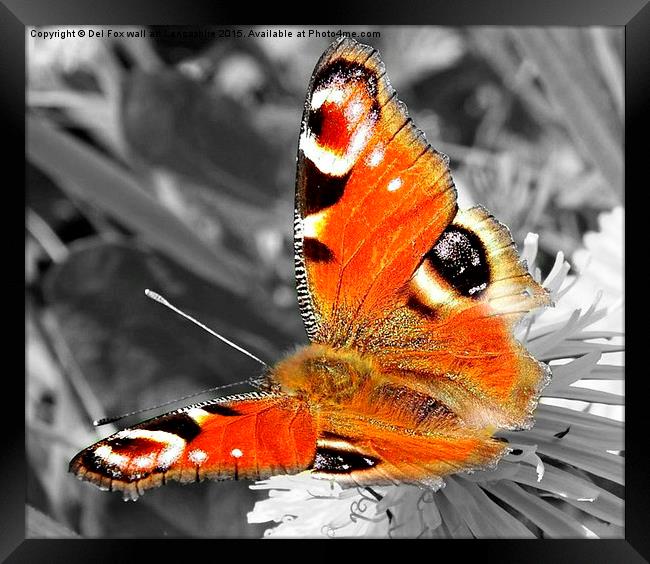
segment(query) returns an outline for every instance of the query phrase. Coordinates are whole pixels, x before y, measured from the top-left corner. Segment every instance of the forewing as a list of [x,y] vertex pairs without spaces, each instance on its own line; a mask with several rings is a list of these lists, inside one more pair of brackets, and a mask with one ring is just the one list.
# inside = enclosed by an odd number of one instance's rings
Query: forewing
[[405,283],[456,213],[455,192],[448,168],[448,159],[431,148],[422,134],[412,123],[403,104],[399,102],[385,74],[384,66],[375,50],[347,38],[333,44],[317,64],[309,87],[303,116],[298,155],[295,233],[298,297],[308,334],[313,341],[344,345],[349,344],[360,321],[382,315],[386,298],[392,296]]
[[265,393],[248,393],[197,404],[149,420],[108,437],[80,452],[70,463],[70,470],[81,479],[95,484],[103,489],[122,491],[125,498],[137,498],[144,490],[162,485],[171,480],[187,483],[204,480],[245,479],[257,480],[276,474],[292,474],[308,468],[314,460],[316,444],[316,430],[310,413],[305,404],[291,397]]

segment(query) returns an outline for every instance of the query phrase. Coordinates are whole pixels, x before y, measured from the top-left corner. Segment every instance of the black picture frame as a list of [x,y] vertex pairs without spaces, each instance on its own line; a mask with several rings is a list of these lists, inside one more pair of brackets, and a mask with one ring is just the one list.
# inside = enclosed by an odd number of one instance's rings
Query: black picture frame
[[[640,175],[647,146],[644,142],[650,75],[650,8],[648,0],[557,0],[542,2],[531,0],[458,0],[381,4],[366,1],[353,3],[329,2],[314,6],[323,20],[349,23],[395,24],[424,23],[447,25],[612,25],[625,27],[626,145],[625,200],[641,193],[648,180]],[[12,190],[25,181],[19,153],[25,146],[24,112],[25,76],[25,27],[34,25],[115,24],[153,23],[166,24],[232,23],[254,15],[259,22],[305,20],[305,12],[280,12],[276,3],[254,8],[237,3],[223,4],[203,0],[190,3],[174,0],[131,0],[127,2],[98,2],[38,0],[5,0],[0,6],[0,22],[3,46],[0,50],[3,84],[0,107],[3,114],[3,136],[7,143],[5,167],[13,176]],[[626,499],[625,540],[448,541],[443,545],[450,558],[478,557],[508,562],[648,562],[650,558],[650,541],[647,534],[650,509],[650,491],[644,453],[647,440],[641,403],[648,400],[641,387],[645,372],[629,370],[626,380]],[[141,557],[149,559],[184,553],[186,559],[199,557],[224,558],[224,548],[194,544],[189,553],[186,540],[49,540],[25,539],[25,499],[27,466],[25,461],[24,432],[18,422],[23,417],[17,412],[21,403],[14,398],[3,406],[4,418],[2,461],[0,465],[0,557],[8,562],[131,562]],[[627,275],[636,238],[632,211],[626,222],[626,293],[639,296],[630,292],[633,283]],[[287,555],[284,543],[265,543],[264,550],[265,559],[276,546]],[[295,558],[313,558],[313,549],[306,548],[290,554]],[[428,559],[441,550],[439,544],[423,553]],[[6,276],[9,280],[21,268],[11,265]],[[626,365],[633,366],[634,354],[627,354]],[[16,238],[10,220],[6,225],[13,231],[7,240]],[[19,350],[18,346],[12,349],[8,336],[5,350]],[[14,378],[13,372],[5,374],[5,383]]]

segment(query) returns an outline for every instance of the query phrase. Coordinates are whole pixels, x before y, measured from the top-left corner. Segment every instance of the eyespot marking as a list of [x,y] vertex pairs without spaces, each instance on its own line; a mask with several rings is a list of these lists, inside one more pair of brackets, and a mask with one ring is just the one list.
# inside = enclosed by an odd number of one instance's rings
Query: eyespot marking
[[418,302],[425,306],[450,303],[454,298],[453,291],[442,287],[438,281],[434,279],[427,270],[425,261],[417,270],[412,279],[414,284],[417,298],[415,298]]
[[[353,129],[352,133],[348,130],[350,124],[342,120],[336,120],[332,117],[324,118],[318,118],[310,113],[307,125],[300,136],[299,147],[307,160],[312,162],[322,174],[337,177],[348,175],[357,159],[371,138],[377,116],[374,112],[369,114],[365,120]],[[309,127],[309,121],[315,121],[320,131],[317,137]],[[324,134],[324,126],[327,121],[327,135]],[[337,127],[333,127],[334,122],[338,122]]]
[[354,82],[365,85],[370,96],[375,99],[378,91],[377,86],[378,79],[375,73],[366,66],[359,63],[339,59],[322,69],[315,78],[312,91],[317,92],[326,88],[337,90],[340,85],[347,84]]
[[455,225],[451,225],[443,233],[436,243],[425,257],[438,274],[458,292],[463,296],[477,298],[488,286],[490,279],[490,270],[485,249],[479,237],[471,231]]
[[155,461],[155,457],[152,452],[150,454],[137,457],[133,460],[133,464],[139,468],[143,470],[150,469],[154,466]]
[[363,65],[342,60],[337,60],[321,70],[314,80],[311,91],[311,98],[305,113],[299,144],[305,159],[311,161],[323,174],[339,177],[348,174],[371,138],[380,113],[380,108],[377,98],[377,77],[374,72]]
[[317,139],[320,135],[322,131],[322,128],[325,115],[320,107],[314,108],[312,103],[312,109],[309,113],[307,123],[308,130],[312,136],[313,136]]
[[118,480],[133,482],[143,478],[154,472],[161,472],[167,470],[183,453],[186,443],[184,439],[174,433],[164,431],[139,428],[123,430],[108,438],[93,450],[86,450],[80,459],[83,467],[92,472]]
[[107,464],[111,466],[121,467],[128,462],[128,457],[114,452],[112,448],[108,445],[104,444],[96,448],[94,452],[95,457],[100,459]]
[[356,452],[326,448],[318,448],[315,457],[312,469],[315,471],[333,474],[347,474],[352,472],[365,470],[373,467],[379,462],[375,459]]

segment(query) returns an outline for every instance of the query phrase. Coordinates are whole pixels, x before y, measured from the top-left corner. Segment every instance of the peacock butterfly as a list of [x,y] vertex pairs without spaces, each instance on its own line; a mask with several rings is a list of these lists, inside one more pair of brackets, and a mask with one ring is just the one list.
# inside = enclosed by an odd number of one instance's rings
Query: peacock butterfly
[[70,470],[80,478],[133,499],[146,490],[173,480],[185,483],[211,479],[255,479],[304,471],[345,484],[431,483],[450,473],[493,465],[508,449],[494,434],[497,430],[529,428],[539,394],[549,377],[549,369],[532,358],[513,336],[513,327],[525,313],[549,302],[548,293],[532,279],[521,262],[508,230],[481,206],[459,211],[447,157],[434,150],[414,125],[392,87],[376,50],[345,37],[333,43],[320,58],[309,84],[299,137],[295,216],[295,266],[299,306],[311,344],[284,358],[265,373],[258,391],[191,405],[123,430],[79,452],[70,463]]

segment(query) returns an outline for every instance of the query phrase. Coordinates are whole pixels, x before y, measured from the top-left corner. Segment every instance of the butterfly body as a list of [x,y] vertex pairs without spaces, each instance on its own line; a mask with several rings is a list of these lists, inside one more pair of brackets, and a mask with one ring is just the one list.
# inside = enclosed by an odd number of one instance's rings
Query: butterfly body
[[364,357],[353,349],[336,349],[330,346],[316,344],[305,347],[277,364],[271,372],[272,383],[283,393],[295,396],[302,400],[320,404],[324,403],[344,406],[365,389],[376,384],[380,377],[370,358]]
[[376,50],[345,38],[332,44],[318,62],[308,89],[299,137],[294,240],[298,302],[311,344],[280,360],[265,376],[260,392],[212,400],[143,422],[85,449],[72,460],[70,469],[81,478],[133,498],[146,489],[173,479],[183,482],[206,479],[259,478],[308,470],[316,476],[349,484],[434,483],[449,473],[494,465],[508,448],[493,436],[496,430],[529,428],[539,393],[550,377],[548,368],[534,360],[513,336],[513,327],[525,313],[549,302],[547,292],[532,279],[520,259],[508,230],[481,206],[459,211],[447,157],[435,151],[413,124],[391,86]]

